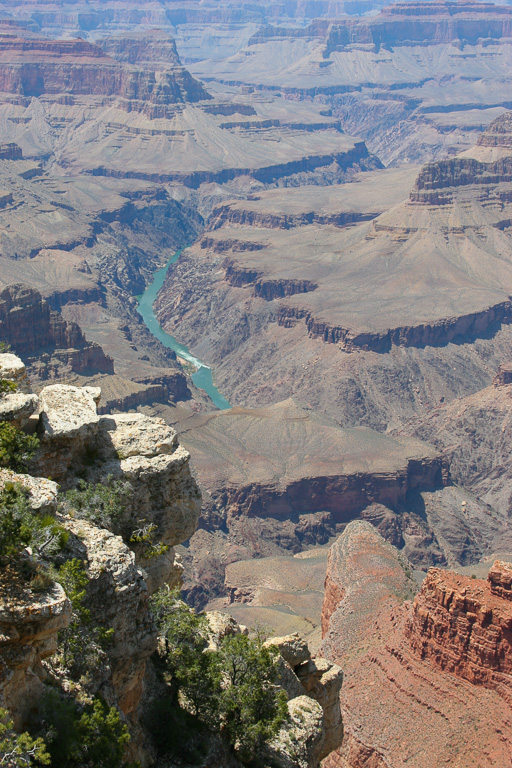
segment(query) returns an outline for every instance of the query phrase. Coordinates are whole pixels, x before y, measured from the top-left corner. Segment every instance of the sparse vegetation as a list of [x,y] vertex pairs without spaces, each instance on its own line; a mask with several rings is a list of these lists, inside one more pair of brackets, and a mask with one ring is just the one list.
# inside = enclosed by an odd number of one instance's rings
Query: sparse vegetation
[[90,610],[85,606],[86,590],[88,579],[83,563],[75,558],[63,564],[57,574],[57,579],[62,586],[72,605],[72,614],[70,624],[60,633],[58,650],[53,663],[63,667],[72,679],[76,680],[80,679],[85,686],[92,670],[99,668],[105,660],[105,649],[112,642],[114,631],[94,624]]
[[6,709],[0,707],[0,765],[3,768],[23,768],[37,764],[42,765],[50,765],[51,761],[50,755],[47,750],[45,743],[41,737],[33,738],[26,732],[19,734],[14,731],[13,724]]
[[24,472],[27,470],[29,461],[34,455],[37,449],[39,442],[38,438],[34,435],[28,435],[10,423],[5,421],[0,423],[0,467],[10,469],[16,472]]
[[205,616],[196,614],[178,598],[177,592],[170,592],[164,588],[152,597],[152,610],[165,644],[164,664],[170,679],[172,701],[197,717],[199,721],[228,741],[243,762],[250,764],[255,754],[264,743],[276,735],[287,716],[286,695],[276,687],[277,672],[274,650],[264,647],[261,636],[251,637],[241,634],[227,635],[219,640],[216,648],[209,648],[209,627]]
[[131,490],[131,485],[127,481],[115,480],[110,474],[104,482],[95,484],[88,483],[84,480],[80,480],[78,488],[69,490],[63,497],[60,503],[60,510],[66,514],[87,520],[103,528],[110,529],[114,528],[121,518]]
[[153,523],[149,523],[144,518],[139,521],[139,527],[132,532],[130,538],[130,543],[139,545],[137,552],[142,559],[149,560],[159,556],[168,550],[168,546],[155,540],[155,534],[157,530],[157,526]]
[[[30,581],[30,586],[35,592],[43,591],[51,586],[54,582],[51,564],[52,559],[66,544],[69,534],[56,520],[52,515],[41,515],[31,509],[29,502],[27,489],[20,485],[8,482],[0,492],[0,564],[12,564],[21,576]],[[30,546],[31,556],[21,558],[22,550]]]
[[130,738],[127,726],[122,721],[119,713],[115,707],[110,707],[98,697],[80,705],[69,696],[65,696],[54,690],[49,690],[43,703],[42,712],[42,723],[47,734],[48,750],[51,757],[51,765],[55,768],[120,768],[126,764],[123,759],[126,746]]

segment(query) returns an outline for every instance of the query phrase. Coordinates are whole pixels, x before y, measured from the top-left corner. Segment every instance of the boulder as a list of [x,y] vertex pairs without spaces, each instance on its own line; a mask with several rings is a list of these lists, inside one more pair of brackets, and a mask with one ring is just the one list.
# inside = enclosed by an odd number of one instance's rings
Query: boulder
[[275,646],[283,658],[291,667],[295,667],[300,664],[310,659],[311,654],[308,647],[307,642],[296,633],[281,637],[274,637],[266,641],[265,646]]

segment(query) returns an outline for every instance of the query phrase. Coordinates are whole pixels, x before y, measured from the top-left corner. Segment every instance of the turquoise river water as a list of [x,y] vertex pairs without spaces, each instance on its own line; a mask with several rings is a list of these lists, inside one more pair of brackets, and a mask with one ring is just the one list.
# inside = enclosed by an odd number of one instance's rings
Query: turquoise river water
[[139,303],[138,310],[150,332],[167,348],[171,349],[181,358],[192,364],[197,369],[192,375],[192,380],[196,387],[206,392],[216,407],[222,410],[231,408],[230,404],[214,385],[211,368],[203,363],[189,352],[188,348],[178,342],[174,337],[163,330],[158,321],[153,310],[153,304],[162,285],[170,265],[176,262],[184,249],[180,249],[173,255],[165,266],[154,273],[152,282],[138,299]]

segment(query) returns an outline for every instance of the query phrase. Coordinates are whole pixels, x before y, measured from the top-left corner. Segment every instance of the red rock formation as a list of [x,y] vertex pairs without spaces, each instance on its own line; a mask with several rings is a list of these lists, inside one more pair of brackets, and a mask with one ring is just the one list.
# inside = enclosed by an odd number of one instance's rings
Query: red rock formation
[[345,678],[341,701],[346,736],[343,745],[324,762],[324,768],[433,768],[444,764],[456,768],[493,768],[512,765],[512,638],[511,565],[498,562],[491,569],[487,582],[432,568],[413,604],[403,601],[412,585],[406,561],[367,524],[359,521],[351,523],[329,552],[323,613],[323,654],[343,667]]
[[496,561],[486,581],[470,578],[438,569],[430,570],[413,604],[410,617],[406,625],[405,634],[414,653],[442,669],[475,683],[507,691],[512,702],[512,608],[511,601],[512,565]]

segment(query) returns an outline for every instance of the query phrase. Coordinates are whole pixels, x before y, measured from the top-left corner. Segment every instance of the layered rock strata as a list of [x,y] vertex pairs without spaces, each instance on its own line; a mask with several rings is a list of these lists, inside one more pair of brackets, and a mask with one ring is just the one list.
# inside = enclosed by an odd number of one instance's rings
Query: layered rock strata
[[[365,428],[344,429],[290,400],[268,408],[254,409],[235,408],[214,414],[198,414],[180,423],[180,439],[192,455],[205,502],[198,530],[182,553],[186,567],[185,586],[189,600],[199,609],[215,598],[227,597],[232,614],[246,624],[245,615],[272,616],[262,608],[280,604],[280,597],[301,615],[292,584],[298,577],[305,590],[309,589],[308,580],[292,574],[303,565],[289,556],[326,543],[351,520],[361,517],[377,529],[387,541],[398,547],[417,567],[469,565],[509,542],[508,518],[462,487],[451,484],[445,463],[425,443],[391,442],[388,436]],[[265,563],[251,563],[252,557],[267,558]]]
[[[207,350],[223,392],[244,405],[261,405],[294,394],[306,403],[321,407],[344,424],[365,423],[385,428],[393,421],[452,398],[459,386],[467,395],[490,383],[489,364],[497,366],[510,334],[512,270],[506,255],[510,250],[508,220],[509,117],[499,118],[488,131],[497,147],[478,146],[458,158],[427,166],[419,175],[411,196],[367,222],[344,228],[306,224],[285,229],[217,220],[212,230],[170,272],[158,301],[160,323],[179,336],[200,356]],[[406,184],[403,176],[372,175],[360,177],[361,189],[384,190],[386,183]],[[265,198],[247,202],[247,211],[261,215],[272,207],[270,194]],[[243,203],[232,203],[223,215],[237,217],[245,209]],[[443,196],[443,205],[421,197],[428,192]],[[339,191],[338,210],[350,193],[350,185]],[[300,216],[299,195],[289,209]],[[356,202],[350,210],[369,211]],[[454,169],[468,169],[455,179]],[[500,154],[492,162],[488,152]]]
[[152,105],[165,105],[188,101],[197,101],[210,97],[202,86],[186,69],[178,65],[164,72],[149,71],[121,64],[111,58],[99,47],[83,40],[52,40],[4,34],[0,38],[0,91],[31,97],[37,97],[46,94],[93,95],[126,99],[130,111],[147,102]]
[[[481,768],[508,763],[512,758],[512,718],[509,665],[510,566],[499,562],[490,570],[488,582],[432,568],[412,604],[406,600],[416,589],[410,564],[365,523],[352,522],[331,549],[327,568],[323,620],[324,635],[323,654],[343,667],[346,678],[340,697],[346,733],[343,745],[326,759],[327,768],[358,768],[369,765],[381,768],[401,768],[407,764],[420,768],[446,763],[460,768],[471,764]],[[477,750],[472,737],[476,729],[481,736]]]
[[421,590],[413,602],[411,615],[404,631],[412,649],[420,658],[436,665],[442,670],[455,674],[474,684],[495,688],[512,704],[512,613],[511,598],[512,564],[496,561],[490,571],[487,581],[477,580],[432,568],[423,583]]
[[16,284],[8,287],[0,293],[0,338],[5,342],[30,365],[37,363],[40,372],[46,361],[46,371],[50,371],[53,365],[61,366],[63,374],[67,369],[77,374],[114,373],[113,360],[105,354],[102,348],[96,343],[87,341],[79,326],[75,323],[67,321],[57,312],[53,311],[38,291],[24,284]]

